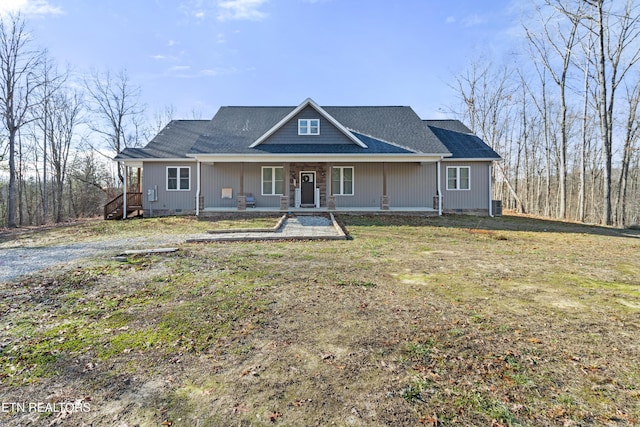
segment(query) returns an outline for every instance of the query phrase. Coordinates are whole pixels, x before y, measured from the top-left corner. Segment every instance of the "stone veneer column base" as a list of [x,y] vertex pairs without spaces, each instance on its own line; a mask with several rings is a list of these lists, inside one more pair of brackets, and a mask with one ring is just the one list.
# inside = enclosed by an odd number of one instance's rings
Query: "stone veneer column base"
[[280,199],[280,210],[283,211],[288,211],[289,209],[289,197],[287,196],[281,196]]
[[240,211],[245,211],[246,209],[246,196],[242,195],[240,195],[238,196],[237,209]]
[[331,195],[333,196],[329,196],[327,202],[327,206],[328,210],[336,210],[336,200],[335,196]]
[[390,207],[389,202],[389,197],[387,196],[382,196],[381,199],[381,210],[389,210]]

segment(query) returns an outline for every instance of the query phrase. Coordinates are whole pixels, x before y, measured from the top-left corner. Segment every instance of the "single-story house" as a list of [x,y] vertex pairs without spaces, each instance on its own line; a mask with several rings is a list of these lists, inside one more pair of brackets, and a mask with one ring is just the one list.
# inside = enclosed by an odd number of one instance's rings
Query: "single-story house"
[[501,157],[458,120],[423,120],[408,106],[355,106],[321,107],[310,98],[296,107],[267,106],[263,107],[230,106],[221,108],[211,120],[173,120],[143,148],[126,148],[114,158],[128,170],[139,168],[138,189],[127,188],[119,203],[127,202],[131,207],[124,207],[125,212],[140,208],[148,216],[201,213],[210,211],[265,210],[288,211],[304,210],[327,211],[405,211],[478,213],[492,215],[492,164]]

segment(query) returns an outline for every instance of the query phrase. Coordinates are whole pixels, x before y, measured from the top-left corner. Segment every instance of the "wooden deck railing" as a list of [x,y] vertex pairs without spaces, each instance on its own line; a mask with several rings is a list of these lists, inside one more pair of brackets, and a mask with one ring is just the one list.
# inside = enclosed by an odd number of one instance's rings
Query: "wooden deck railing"
[[[122,218],[124,209],[123,201],[125,197],[121,194],[104,205],[104,219],[117,219]],[[132,212],[139,210],[142,210],[142,192],[132,192],[127,194],[127,215]]]

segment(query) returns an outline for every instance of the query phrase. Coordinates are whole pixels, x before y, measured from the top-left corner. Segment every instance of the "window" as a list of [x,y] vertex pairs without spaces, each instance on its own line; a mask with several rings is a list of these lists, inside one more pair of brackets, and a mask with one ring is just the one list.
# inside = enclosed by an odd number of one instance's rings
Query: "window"
[[167,167],[167,190],[180,191],[186,191],[190,190],[190,167]]
[[466,166],[464,167],[447,167],[447,190],[470,190],[470,167]]
[[283,195],[284,179],[283,167],[268,166],[266,167],[262,167],[262,195]]
[[332,195],[354,195],[353,176],[353,167],[333,167],[332,172]]
[[320,119],[298,119],[298,135],[320,135]]

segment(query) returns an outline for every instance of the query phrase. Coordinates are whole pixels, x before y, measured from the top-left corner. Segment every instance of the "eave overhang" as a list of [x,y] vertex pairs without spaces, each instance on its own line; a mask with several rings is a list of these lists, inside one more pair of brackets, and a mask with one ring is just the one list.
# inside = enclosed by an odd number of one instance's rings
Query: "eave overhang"
[[258,163],[271,162],[275,163],[280,162],[344,162],[363,163],[386,162],[435,162],[441,160],[448,155],[423,153],[419,154],[412,153],[392,154],[304,154],[289,153],[291,154],[255,154],[251,155],[241,154],[190,154],[186,155],[198,161],[207,163],[224,162],[237,162]]

